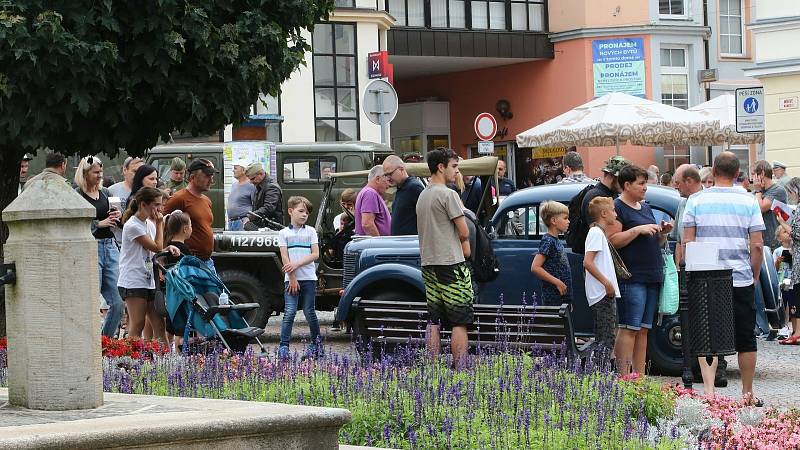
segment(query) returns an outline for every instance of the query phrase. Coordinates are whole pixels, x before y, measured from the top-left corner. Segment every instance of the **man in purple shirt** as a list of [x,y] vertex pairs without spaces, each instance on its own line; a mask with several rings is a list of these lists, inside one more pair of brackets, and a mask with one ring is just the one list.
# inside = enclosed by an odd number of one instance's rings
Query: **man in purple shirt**
[[389,186],[389,182],[384,175],[383,167],[379,165],[372,168],[369,173],[369,179],[367,184],[359,193],[356,200],[355,209],[355,231],[357,235],[380,236],[387,236],[391,234],[391,217],[383,197]]

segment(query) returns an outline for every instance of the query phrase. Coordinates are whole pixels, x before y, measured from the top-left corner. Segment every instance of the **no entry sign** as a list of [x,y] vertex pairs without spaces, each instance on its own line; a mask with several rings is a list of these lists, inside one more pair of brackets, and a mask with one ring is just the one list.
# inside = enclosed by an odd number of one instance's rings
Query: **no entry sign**
[[474,122],[474,129],[478,138],[483,141],[489,141],[493,139],[497,132],[497,123],[494,117],[489,113],[485,112],[478,114]]

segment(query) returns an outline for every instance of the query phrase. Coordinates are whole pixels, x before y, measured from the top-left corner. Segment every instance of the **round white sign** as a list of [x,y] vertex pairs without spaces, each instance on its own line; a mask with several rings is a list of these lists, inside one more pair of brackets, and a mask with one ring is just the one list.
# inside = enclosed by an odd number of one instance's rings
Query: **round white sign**
[[497,123],[494,117],[490,113],[482,112],[476,118],[474,124],[474,130],[479,139],[485,141],[490,141],[495,137],[497,130]]

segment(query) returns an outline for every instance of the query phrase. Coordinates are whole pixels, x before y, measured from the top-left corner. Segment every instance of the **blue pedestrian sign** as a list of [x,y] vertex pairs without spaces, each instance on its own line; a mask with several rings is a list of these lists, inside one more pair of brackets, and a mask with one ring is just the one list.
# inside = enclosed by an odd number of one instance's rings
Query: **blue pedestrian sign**
[[736,89],[735,95],[736,99],[736,133],[763,133],[765,128],[765,120],[763,104],[764,98],[762,87],[754,87],[752,88],[742,88]]
[[753,97],[747,97],[743,104],[744,111],[750,114],[754,114],[757,112],[759,104],[757,100]]

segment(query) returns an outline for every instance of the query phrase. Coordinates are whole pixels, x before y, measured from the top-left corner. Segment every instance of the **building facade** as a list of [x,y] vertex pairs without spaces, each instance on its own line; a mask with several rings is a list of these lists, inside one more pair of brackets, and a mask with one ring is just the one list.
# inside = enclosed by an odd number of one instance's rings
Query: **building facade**
[[766,158],[770,160],[779,160],[789,166],[788,172],[792,175],[800,175],[800,112],[800,48],[797,44],[800,40],[800,2],[792,0],[759,1],[753,9],[753,19],[746,28],[754,35],[755,63],[746,70],[746,74],[757,78],[763,83],[764,93],[766,131],[765,136]]
[[[760,85],[758,80],[745,76],[743,69],[752,65],[755,49],[747,25],[753,16],[753,0],[454,0],[338,0],[329,21],[315,27],[306,64],[284,83],[279,96],[263,98],[254,108],[252,126],[226,130],[226,139],[267,139],[286,142],[346,140],[380,141],[380,127],[368,121],[361,107],[369,77],[368,54],[387,50],[393,70],[393,83],[400,101],[399,113],[390,126],[389,142],[396,151],[422,153],[439,146],[450,146],[466,157],[477,156],[477,140],[472,123],[480,112],[492,112],[499,124],[494,153],[507,161],[511,174],[528,180],[517,184],[534,184],[532,172],[542,171],[538,156],[558,160],[552,148],[537,154],[536,150],[516,148],[515,135],[607,92],[622,91],[685,109],[740,87]],[[665,173],[686,162],[707,164],[722,147],[623,147],[622,154],[639,165],[657,164]],[[581,148],[588,174],[596,176],[603,162],[616,151],[612,148]],[[759,147],[732,147],[746,164],[756,158]],[[699,71],[713,68],[712,77],[700,82]]]
[[251,120],[236,128],[228,126],[224,133],[224,140],[246,140],[255,139],[289,143],[323,141],[352,141],[359,140],[380,142],[380,127],[370,122],[361,108],[363,89],[369,83],[367,61],[370,53],[386,50],[387,32],[394,21],[384,8],[383,1],[369,0],[335,0],[336,7],[326,23],[317,24],[312,32],[304,33],[311,45],[313,50],[305,55],[305,65],[301,66],[282,85],[279,93],[273,96],[265,95],[252,107]]

